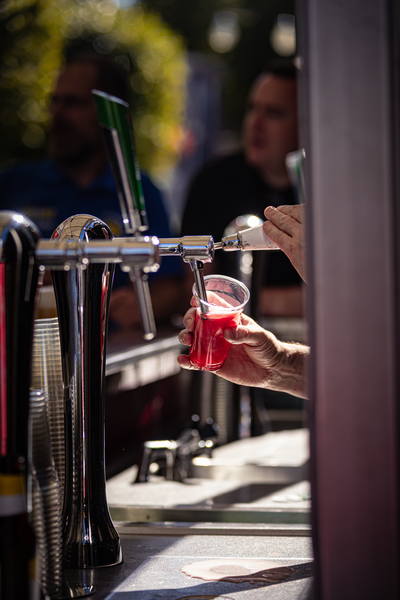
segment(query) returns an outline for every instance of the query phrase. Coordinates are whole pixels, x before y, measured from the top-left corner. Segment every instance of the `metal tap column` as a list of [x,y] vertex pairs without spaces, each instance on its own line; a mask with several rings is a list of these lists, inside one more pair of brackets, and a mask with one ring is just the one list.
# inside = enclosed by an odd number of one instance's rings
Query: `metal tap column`
[[[109,304],[114,268],[113,264],[106,262],[102,264],[88,264],[79,268],[52,272],[58,311],[65,391],[66,429],[66,465],[63,519],[63,566],[70,568],[83,568],[115,565],[122,561],[120,541],[109,514],[106,497],[104,442],[105,410],[105,362]],[[98,239],[112,239],[112,233],[108,226],[97,218],[86,215],[77,215],[63,222],[53,235],[54,242],[69,240],[88,241]]]

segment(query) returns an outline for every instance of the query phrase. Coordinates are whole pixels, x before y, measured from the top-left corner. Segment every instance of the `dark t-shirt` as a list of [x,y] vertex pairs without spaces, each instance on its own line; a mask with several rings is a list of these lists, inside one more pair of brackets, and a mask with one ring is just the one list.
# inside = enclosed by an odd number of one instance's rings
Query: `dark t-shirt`
[[[240,215],[251,214],[265,220],[264,209],[269,205],[296,204],[296,198],[292,188],[278,190],[269,186],[261,179],[256,170],[249,166],[245,161],[242,153],[218,158],[205,166],[195,177],[190,187],[181,226],[181,235],[212,235],[216,243],[222,239],[225,228]],[[253,256],[253,290],[261,286],[277,286],[300,285],[301,279],[284,253],[280,251],[254,251]],[[213,269],[226,275],[237,276],[237,252],[216,251]],[[203,269],[207,275],[207,264]]]

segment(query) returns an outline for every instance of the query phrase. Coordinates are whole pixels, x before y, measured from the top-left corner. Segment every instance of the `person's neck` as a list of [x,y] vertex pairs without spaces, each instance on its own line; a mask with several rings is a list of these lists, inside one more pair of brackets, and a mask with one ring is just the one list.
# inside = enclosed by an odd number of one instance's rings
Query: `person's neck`
[[88,188],[107,168],[107,157],[104,153],[94,155],[76,163],[57,162],[58,167],[76,183],[79,188]]

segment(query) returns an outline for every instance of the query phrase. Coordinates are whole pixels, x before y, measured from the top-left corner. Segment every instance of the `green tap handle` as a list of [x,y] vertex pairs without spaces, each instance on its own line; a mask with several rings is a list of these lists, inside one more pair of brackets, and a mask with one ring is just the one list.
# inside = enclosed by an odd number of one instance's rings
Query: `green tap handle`
[[140,171],[136,153],[133,128],[128,104],[120,99],[98,90],[92,90],[98,116],[99,122],[103,130],[107,150],[118,192],[125,231],[128,234],[134,234],[145,231],[149,228],[141,181]]
[[[143,193],[139,166],[136,153],[133,128],[129,110],[129,104],[118,98],[97,90],[92,90],[98,116],[99,122],[103,130],[108,155],[111,165],[118,193],[125,233],[129,235],[138,236],[149,228]],[[136,296],[142,320],[144,339],[149,340],[155,337],[156,329],[147,276],[142,269],[133,267],[129,272],[132,281],[136,287]]]

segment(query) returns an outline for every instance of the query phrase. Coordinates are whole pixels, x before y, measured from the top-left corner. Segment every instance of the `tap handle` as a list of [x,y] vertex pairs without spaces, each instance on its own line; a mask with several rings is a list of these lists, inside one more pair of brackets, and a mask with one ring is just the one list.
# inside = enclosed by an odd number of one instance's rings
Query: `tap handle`
[[112,169],[118,192],[124,227],[127,234],[133,234],[148,230],[148,222],[141,181],[141,176],[136,151],[133,128],[128,104],[122,100],[98,90],[92,90],[99,121],[103,131],[107,152]]
[[[128,104],[120,99],[97,90],[92,90],[97,110],[99,121],[102,127],[107,150],[118,192],[125,234],[135,235],[148,229],[148,222],[141,181],[140,169],[138,163],[132,123]],[[133,267],[130,271],[130,278],[135,283],[137,299],[142,321],[144,337],[147,341],[155,337],[156,330],[148,280],[147,276],[142,269]]]
[[222,249],[226,251],[241,250],[247,251],[262,250],[280,250],[280,248],[265,235],[263,228],[262,224],[248,229],[242,230],[234,234],[223,237],[221,243],[217,244],[215,249]]
[[143,336],[145,340],[150,340],[154,338],[156,334],[156,328],[150,293],[147,277],[142,268],[136,267],[132,267],[129,272],[131,280],[135,285],[136,291],[136,297],[141,317],[143,332]]
[[305,183],[305,168],[306,152],[305,148],[299,148],[301,149],[288,153],[285,158],[285,161],[287,172],[295,193],[298,203],[306,203],[307,193]]
[[268,238],[264,232],[263,227],[263,220],[257,216],[249,214],[239,216],[235,219],[225,228],[221,242],[215,243],[214,246],[215,250],[222,249],[225,251],[231,251],[240,250],[244,251],[265,250],[279,250],[279,247]]

